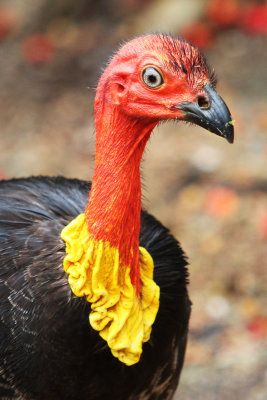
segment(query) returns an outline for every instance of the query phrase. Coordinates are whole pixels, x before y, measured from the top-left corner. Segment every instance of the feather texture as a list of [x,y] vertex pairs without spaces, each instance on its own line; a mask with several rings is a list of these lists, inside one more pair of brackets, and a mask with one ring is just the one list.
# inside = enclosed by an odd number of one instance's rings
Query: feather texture
[[183,363],[190,310],[190,303],[186,289],[187,279],[186,259],[178,243],[160,223],[146,212],[142,210],[141,219],[140,246],[144,247],[153,257],[155,266],[154,279],[161,289],[160,307],[152,332],[150,341],[144,344],[143,354],[139,363],[128,368],[112,356],[107,345],[89,325],[88,316],[91,307],[84,299],[74,296],[69,286],[62,264],[65,253],[65,244],[60,237],[61,229],[85,209],[90,188],[90,183],[62,178],[35,177],[0,182],[0,327],[0,399],[42,400],[65,399],[73,400],[140,399],[170,399],[176,387]]

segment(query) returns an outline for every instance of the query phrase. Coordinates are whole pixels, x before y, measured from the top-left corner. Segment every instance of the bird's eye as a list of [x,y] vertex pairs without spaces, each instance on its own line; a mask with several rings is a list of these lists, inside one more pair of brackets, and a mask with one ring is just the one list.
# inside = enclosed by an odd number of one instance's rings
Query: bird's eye
[[148,67],[144,69],[142,73],[142,79],[146,86],[147,86],[150,88],[156,88],[162,85],[163,83],[163,79],[159,71],[152,67]]

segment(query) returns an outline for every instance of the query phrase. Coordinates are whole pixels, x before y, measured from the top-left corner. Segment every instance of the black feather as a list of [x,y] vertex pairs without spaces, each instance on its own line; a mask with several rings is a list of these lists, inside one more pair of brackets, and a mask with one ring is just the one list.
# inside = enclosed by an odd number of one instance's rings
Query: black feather
[[74,218],[85,209],[90,188],[90,183],[62,178],[35,177],[27,179],[17,179],[0,182],[0,399],[43,400],[105,400],[170,399],[177,385],[184,358],[190,308],[186,286],[187,282],[187,263],[179,244],[159,222],[146,212],[142,211],[141,222],[140,245],[146,248],[153,257],[155,266],[154,279],[161,289],[160,308],[153,327],[150,341],[144,345],[142,357],[139,363],[131,367],[127,367],[112,356],[110,351],[97,332],[91,329],[88,319],[90,307],[84,298],[78,298],[72,294],[62,264],[65,253],[65,244],[60,237],[61,230]]

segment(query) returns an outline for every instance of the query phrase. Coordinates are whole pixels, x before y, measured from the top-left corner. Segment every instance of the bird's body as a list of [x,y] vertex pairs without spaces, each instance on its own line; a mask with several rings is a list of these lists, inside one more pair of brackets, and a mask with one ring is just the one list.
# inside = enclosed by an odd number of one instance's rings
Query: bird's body
[[187,336],[190,305],[186,287],[187,281],[186,261],[178,243],[160,223],[141,209],[140,163],[145,146],[153,129],[160,120],[177,119],[193,122],[233,142],[233,124],[228,108],[212,86],[212,78],[204,60],[198,50],[186,42],[163,35],[149,35],[134,40],[124,45],[109,63],[98,84],[95,103],[96,149],[94,177],[91,185],[81,181],[43,177],[13,180],[0,182],[0,400],[8,400],[84,400],[160,400],[171,399],[176,388],[183,363]]
[[[185,258],[177,242],[162,225],[146,212],[142,212],[140,242],[151,254],[155,263],[154,279],[161,288],[161,301],[157,319],[152,332],[151,341],[144,345],[144,358],[134,366],[128,367],[112,356],[107,345],[89,325],[88,318],[90,307],[86,299],[77,297],[72,293],[62,266],[65,253],[65,244],[60,237],[61,230],[80,213],[84,211],[87,201],[90,184],[78,180],[39,177],[0,182],[0,245],[1,261],[0,284],[1,297],[0,308],[0,369],[2,377],[0,381],[0,398],[42,400],[66,399],[73,400],[93,399],[97,400],[156,399],[170,398],[176,387],[184,357],[190,306],[186,288],[187,272]],[[173,316],[179,313],[179,319]]]

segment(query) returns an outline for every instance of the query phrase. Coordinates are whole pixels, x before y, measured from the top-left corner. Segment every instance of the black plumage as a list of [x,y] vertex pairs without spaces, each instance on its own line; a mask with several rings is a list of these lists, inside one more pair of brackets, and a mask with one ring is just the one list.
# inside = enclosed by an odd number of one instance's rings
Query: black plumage
[[89,325],[88,316],[91,307],[85,299],[76,297],[71,291],[62,264],[65,253],[65,245],[60,236],[62,230],[71,220],[84,211],[87,201],[91,183],[63,178],[34,177],[26,179],[16,179],[0,182],[0,399],[43,400],[63,399],[68,400],[98,400],[171,399],[177,384],[183,363],[186,343],[190,305],[186,287],[187,281],[187,263],[179,244],[162,224],[144,210],[141,215],[140,245],[146,248],[153,258],[155,266],[154,273],[154,280],[160,287],[160,306],[149,342],[144,344],[140,362],[129,368],[112,356],[107,345]]

